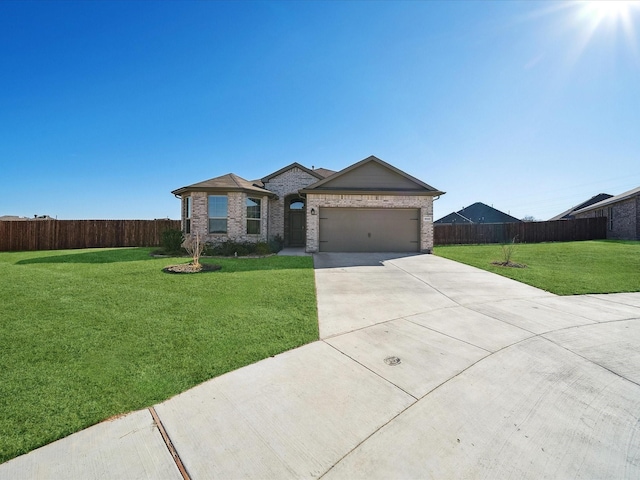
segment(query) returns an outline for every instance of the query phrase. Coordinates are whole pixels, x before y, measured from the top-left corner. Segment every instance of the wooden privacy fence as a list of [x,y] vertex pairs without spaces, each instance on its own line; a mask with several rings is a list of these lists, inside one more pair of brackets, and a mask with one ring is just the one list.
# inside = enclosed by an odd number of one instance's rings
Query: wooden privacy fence
[[0,251],[52,250],[61,249],[112,247],[134,247],[159,246],[163,232],[169,229],[180,229],[180,220],[44,220],[0,221]]
[[517,243],[532,243],[555,242],[606,239],[607,217],[538,222],[526,222],[491,224],[434,224],[434,245],[463,244],[502,243],[512,242],[515,237]]

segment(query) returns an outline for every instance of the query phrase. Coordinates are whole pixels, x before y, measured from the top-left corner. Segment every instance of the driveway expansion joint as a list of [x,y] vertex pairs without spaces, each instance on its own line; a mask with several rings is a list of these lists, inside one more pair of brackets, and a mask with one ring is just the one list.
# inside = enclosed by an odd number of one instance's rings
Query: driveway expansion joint
[[149,407],[148,409],[153,419],[155,424],[158,429],[167,448],[178,469],[184,480],[192,480],[186,469],[183,463],[161,421],[154,407]]

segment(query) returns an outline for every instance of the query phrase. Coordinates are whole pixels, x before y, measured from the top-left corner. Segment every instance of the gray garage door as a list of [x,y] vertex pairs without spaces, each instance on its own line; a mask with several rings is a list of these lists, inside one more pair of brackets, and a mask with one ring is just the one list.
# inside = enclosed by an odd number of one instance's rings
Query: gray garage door
[[414,209],[320,208],[320,251],[325,252],[414,252],[419,251],[419,209]]

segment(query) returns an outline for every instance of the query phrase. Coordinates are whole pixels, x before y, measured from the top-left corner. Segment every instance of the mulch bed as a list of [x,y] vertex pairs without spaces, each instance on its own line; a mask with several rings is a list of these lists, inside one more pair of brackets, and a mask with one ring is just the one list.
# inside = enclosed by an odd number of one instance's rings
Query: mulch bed
[[493,261],[495,262],[491,262],[493,266],[494,265],[506,267],[517,268],[524,268],[528,267],[524,264],[522,264],[511,262],[503,262]]
[[184,274],[203,273],[215,271],[222,269],[221,265],[201,263],[200,265],[196,266],[191,263],[186,264],[182,264],[167,266],[161,270],[166,273],[177,274]]

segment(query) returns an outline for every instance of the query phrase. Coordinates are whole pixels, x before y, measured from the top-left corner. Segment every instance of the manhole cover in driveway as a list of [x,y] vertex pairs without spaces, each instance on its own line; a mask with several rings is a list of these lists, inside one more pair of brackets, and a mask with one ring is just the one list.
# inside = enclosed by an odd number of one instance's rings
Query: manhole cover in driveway
[[384,359],[384,361],[387,365],[391,366],[395,366],[400,364],[401,362],[400,358],[395,356],[389,356]]

